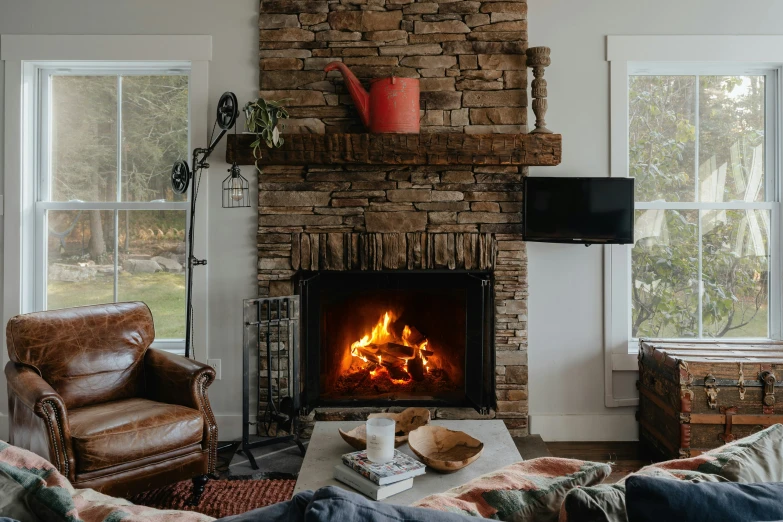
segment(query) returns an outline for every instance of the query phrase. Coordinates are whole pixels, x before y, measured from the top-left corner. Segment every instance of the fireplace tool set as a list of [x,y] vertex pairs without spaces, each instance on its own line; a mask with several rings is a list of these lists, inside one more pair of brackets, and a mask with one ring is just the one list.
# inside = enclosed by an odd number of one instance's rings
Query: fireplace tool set
[[[305,449],[298,436],[299,382],[298,350],[299,346],[299,296],[281,297],[243,300],[244,333],[243,338],[243,429],[241,450],[247,457],[253,469],[259,469],[250,450],[254,448],[284,442],[295,442],[304,456]],[[255,420],[251,420],[251,394],[257,401],[256,412],[261,412]],[[267,438],[251,441],[250,427],[256,425],[258,434]]]

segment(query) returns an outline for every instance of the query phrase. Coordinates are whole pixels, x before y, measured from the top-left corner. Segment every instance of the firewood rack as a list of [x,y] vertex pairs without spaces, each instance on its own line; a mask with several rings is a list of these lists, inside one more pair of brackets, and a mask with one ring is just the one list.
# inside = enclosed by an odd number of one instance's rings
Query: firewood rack
[[[248,299],[243,301],[243,426],[241,450],[246,456],[253,469],[259,469],[250,449],[285,442],[297,444],[303,456],[306,450],[299,438],[298,413],[300,406],[299,365],[299,297],[294,296]],[[257,407],[251,416],[251,399],[255,395]],[[256,435],[251,435],[250,430],[256,426]],[[282,431],[286,434],[278,435]]]

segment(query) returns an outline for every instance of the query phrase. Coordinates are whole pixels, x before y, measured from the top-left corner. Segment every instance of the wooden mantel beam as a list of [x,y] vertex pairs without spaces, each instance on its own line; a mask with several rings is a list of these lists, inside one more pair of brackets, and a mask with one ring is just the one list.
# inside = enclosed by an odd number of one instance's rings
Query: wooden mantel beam
[[[258,165],[324,165],[347,164],[385,165],[502,165],[527,166],[555,166],[561,162],[562,148],[562,136],[557,134],[331,134],[301,134],[286,136],[282,148],[272,150],[262,147]],[[228,134],[226,159],[228,163],[251,165],[255,163],[251,146],[256,136],[249,134],[236,135]]]

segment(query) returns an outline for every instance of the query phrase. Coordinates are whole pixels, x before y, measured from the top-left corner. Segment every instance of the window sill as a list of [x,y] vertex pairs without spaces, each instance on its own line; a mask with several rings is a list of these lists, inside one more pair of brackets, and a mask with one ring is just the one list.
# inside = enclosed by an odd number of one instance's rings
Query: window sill
[[185,344],[184,340],[157,340],[152,343],[150,347],[156,349],[168,352],[173,354],[178,355],[184,356],[185,352]]
[[638,371],[638,351],[625,354],[612,354],[612,371]]

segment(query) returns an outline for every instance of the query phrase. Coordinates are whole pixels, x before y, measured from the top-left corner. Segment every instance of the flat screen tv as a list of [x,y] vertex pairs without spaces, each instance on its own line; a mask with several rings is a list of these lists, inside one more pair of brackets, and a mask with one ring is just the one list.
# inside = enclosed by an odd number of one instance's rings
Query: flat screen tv
[[558,177],[527,177],[524,182],[524,236],[526,241],[591,244],[620,244],[633,243],[634,205],[634,178],[580,178]]

